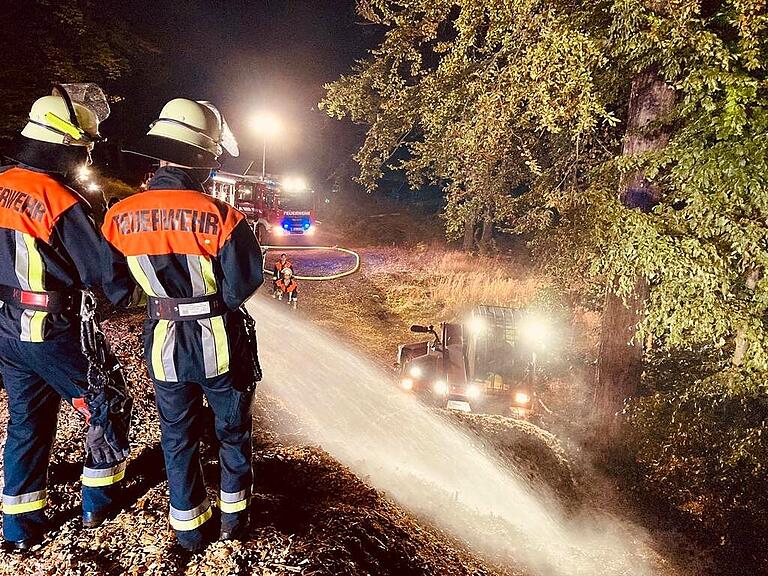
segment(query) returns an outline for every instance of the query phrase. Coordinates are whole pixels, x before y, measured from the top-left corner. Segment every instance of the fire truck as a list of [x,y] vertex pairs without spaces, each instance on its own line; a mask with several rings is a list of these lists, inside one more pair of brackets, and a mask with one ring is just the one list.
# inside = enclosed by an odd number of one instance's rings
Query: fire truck
[[282,181],[269,177],[265,178],[223,172],[219,172],[210,180],[209,193],[213,196],[232,205],[244,213],[261,243],[278,243],[291,237],[311,236],[316,232],[316,218],[315,195],[300,179],[286,179]]

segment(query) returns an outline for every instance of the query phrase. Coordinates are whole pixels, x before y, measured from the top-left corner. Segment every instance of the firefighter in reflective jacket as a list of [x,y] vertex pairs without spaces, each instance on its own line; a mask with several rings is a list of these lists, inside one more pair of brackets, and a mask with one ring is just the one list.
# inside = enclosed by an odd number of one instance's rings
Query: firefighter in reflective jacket
[[293,265],[291,261],[290,261],[285,253],[282,253],[279,258],[276,262],[273,269],[273,291],[277,290],[277,283],[281,278],[283,269],[287,268],[293,270]]
[[197,552],[214,538],[211,519],[214,511],[207,497],[199,455],[204,395],[214,414],[221,469],[219,504],[221,515],[219,539],[241,538],[247,529],[252,479],[251,462],[252,392],[248,392],[253,369],[239,308],[263,282],[263,261],[261,249],[246,219],[238,210],[205,194],[202,188],[224,147],[234,154],[237,146],[220,113],[209,103],[176,98],[167,104],[135,152],[160,160],[160,167],[145,190],[118,203],[107,212],[102,232],[112,248],[111,267],[104,288],[113,303],[127,305],[136,282],[148,297],[148,318],[145,325],[145,353],[156,394],[170,494],[170,522],[182,547]]
[[297,307],[298,297],[298,284],[293,278],[293,272],[291,268],[284,268],[282,271],[282,277],[276,283],[276,287],[273,296],[274,297],[280,300],[287,299],[289,303],[291,303],[293,307]]
[[[57,87],[53,95],[38,99],[33,105],[27,123],[15,145],[14,164],[0,169],[0,368],[8,395],[9,420],[4,451],[4,482],[2,498],[4,550],[23,551],[40,542],[46,529],[47,467],[56,431],[58,407],[62,398],[87,418],[103,407],[86,400],[88,363],[80,348],[80,289],[101,284],[101,256],[107,250],[91,219],[87,202],[66,184],[90,159],[90,151],[98,137],[98,124],[109,112],[102,92],[94,85],[68,85]],[[117,447],[114,439],[91,426],[87,440],[88,455],[82,477],[83,525],[95,528],[113,511],[119,483],[124,476],[128,445]],[[95,100],[89,105],[75,97],[76,88],[102,98],[99,105]]]

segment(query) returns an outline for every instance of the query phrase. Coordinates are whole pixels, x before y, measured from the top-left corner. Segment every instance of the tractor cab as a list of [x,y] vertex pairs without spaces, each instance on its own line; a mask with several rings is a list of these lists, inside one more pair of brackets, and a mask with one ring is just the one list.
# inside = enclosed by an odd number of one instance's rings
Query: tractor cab
[[543,327],[526,310],[491,306],[477,306],[464,323],[441,323],[439,333],[431,326],[411,326],[413,332],[433,335],[431,341],[400,345],[397,366],[399,370],[401,388],[419,395],[434,404],[450,409],[469,412],[499,413],[528,418],[533,408],[536,383],[536,355]]

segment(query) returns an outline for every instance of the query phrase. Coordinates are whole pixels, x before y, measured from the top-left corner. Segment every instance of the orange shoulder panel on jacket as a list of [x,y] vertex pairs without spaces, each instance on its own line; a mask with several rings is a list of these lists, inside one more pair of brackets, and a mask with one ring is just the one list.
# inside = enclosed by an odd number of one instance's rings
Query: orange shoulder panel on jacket
[[199,192],[184,190],[149,190],[134,195],[116,204],[107,212],[102,229],[104,236],[115,248],[126,256],[176,254],[193,254],[211,257],[217,255],[237,224],[244,218],[243,214],[226,204]]
[[45,242],[49,242],[54,227],[60,215],[80,201],[76,193],[47,174],[19,168],[12,168],[0,174],[0,227],[16,230],[28,234]]

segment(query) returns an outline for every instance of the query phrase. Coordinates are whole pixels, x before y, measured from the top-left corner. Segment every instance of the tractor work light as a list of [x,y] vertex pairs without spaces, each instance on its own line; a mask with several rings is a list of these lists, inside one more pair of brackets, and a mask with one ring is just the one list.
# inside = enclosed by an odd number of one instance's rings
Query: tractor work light
[[443,380],[436,380],[433,385],[433,391],[436,395],[443,396],[448,393],[448,387],[447,383]]
[[405,378],[401,380],[401,387],[405,390],[409,391],[413,389],[414,381],[410,378]]
[[483,332],[486,327],[486,323],[484,319],[479,317],[473,317],[470,321],[469,325],[471,332],[475,334],[479,334]]
[[516,392],[514,396],[514,400],[516,404],[522,404],[520,405],[528,404],[531,400],[530,394],[523,392]]
[[531,315],[521,326],[523,336],[528,345],[540,348],[545,346],[550,338],[551,340],[551,330],[549,325],[545,320]]
[[467,387],[465,393],[468,399],[476,400],[479,399],[482,393],[481,388],[477,385],[472,384]]

